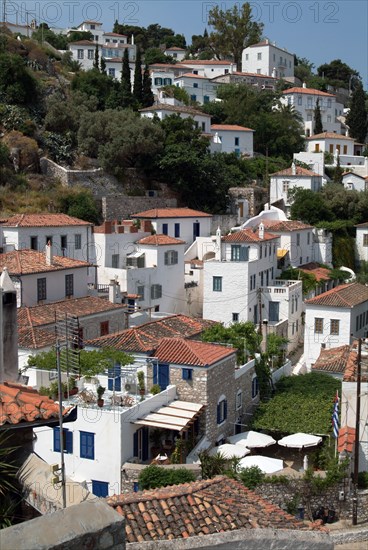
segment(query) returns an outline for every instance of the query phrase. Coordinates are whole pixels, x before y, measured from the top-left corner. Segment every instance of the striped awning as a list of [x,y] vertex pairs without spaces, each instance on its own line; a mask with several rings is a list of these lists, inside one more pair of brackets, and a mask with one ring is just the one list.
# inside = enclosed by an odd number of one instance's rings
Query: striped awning
[[168,404],[144,416],[133,422],[135,424],[156,428],[172,429],[180,432],[188,429],[200,414],[205,407],[201,404],[175,400]]

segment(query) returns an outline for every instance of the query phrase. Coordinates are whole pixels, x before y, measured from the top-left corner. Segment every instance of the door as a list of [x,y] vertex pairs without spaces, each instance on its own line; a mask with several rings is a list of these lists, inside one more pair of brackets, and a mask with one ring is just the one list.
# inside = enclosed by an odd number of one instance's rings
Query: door
[[147,460],[149,456],[149,446],[148,427],[142,427],[135,432],[133,438],[133,455],[143,462]]
[[279,307],[280,303],[278,302],[269,302],[269,321],[272,322],[278,322],[279,320]]
[[200,236],[200,223],[198,222],[194,222],[193,225],[193,240]]
[[162,390],[166,389],[170,382],[169,377],[169,365],[167,364],[153,364],[153,384],[158,384]]

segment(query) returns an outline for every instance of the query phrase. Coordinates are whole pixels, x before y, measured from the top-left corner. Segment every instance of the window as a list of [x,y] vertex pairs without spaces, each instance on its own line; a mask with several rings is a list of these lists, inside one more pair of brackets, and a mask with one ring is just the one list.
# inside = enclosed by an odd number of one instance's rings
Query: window
[[159,284],[153,284],[151,287],[151,298],[152,300],[159,299],[162,297],[162,286]]
[[216,292],[222,292],[222,277],[216,276],[214,276],[213,279],[213,291]]
[[297,102],[300,107],[302,104],[302,96],[298,96],[298,98]]
[[65,275],[65,296],[68,297],[73,296],[74,292],[74,278],[73,274],[69,274]]
[[67,248],[67,237],[66,235],[62,235],[60,238],[61,244],[61,248],[62,254],[64,257],[64,253]]
[[174,226],[174,234],[175,238],[179,238],[180,236],[180,223],[175,223]]
[[363,234],[363,246],[366,247],[368,246],[368,232],[367,234]]
[[108,71],[108,75],[114,78],[115,78],[115,68],[109,68]]
[[84,50],[82,49],[78,49],[77,52],[77,58],[80,59],[84,59]]
[[167,86],[165,85],[170,85],[171,87],[172,83],[172,79],[170,78],[164,78],[164,85]]
[[203,99],[203,103],[209,103],[210,101],[210,97],[206,95],[204,95]]
[[143,253],[136,252],[126,256],[126,265],[129,266],[139,268],[144,268],[145,266],[145,254]]
[[[67,429],[63,429],[63,450],[65,453],[72,454],[73,452],[73,432]],[[61,452],[60,429],[58,426],[53,429],[53,448],[54,452]]]
[[75,234],[75,247],[76,251],[77,249],[81,249],[81,234]]
[[192,377],[193,373],[193,369],[185,368],[183,368],[182,371],[182,379],[185,380],[191,381],[193,379]]
[[194,94],[193,93],[190,97],[190,98],[192,101],[196,101],[197,100],[197,96]]
[[198,88],[198,83],[193,83],[193,88]]
[[120,255],[118,254],[113,254],[112,257],[112,268],[119,268],[119,259]]
[[256,375],[254,375],[252,381],[252,399],[253,399],[258,396],[259,390],[259,386],[258,379]]
[[100,336],[103,336],[109,334],[109,321],[105,321],[100,323]]
[[234,144],[235,146],[239,146],[239,137],[235,137],[234,140]]
[[198,75],[198,70],[193,70],[193,74],[194,74]]
[[38,237],[36,236],[31,236],[30,239],[30,248],[33,250],[38,250]]
[[330,123],[332,122],[332,118],[331,115],[327,115],[327,122]]
[[164,235],[168,235],[168,225],[167,223],[163,223],[162,226],[162,232]]
[[121,365],[116,365],[113,367],[108,368],[108,390],[113,391],[121,391]]
[[323,319],[321,318],[315,318],[314,328],[314,332],[317,334],[323,334]]
[[246,54],[245,57],[246,61],[250,60],[249,59],[249,54]]
[[257,53],[257,60],[262,60],[262,53]]
[[46,236],[45,241],[45,243],[46,245],[50,243],[52,246],[53,241],[53,237],[51,236]]
[[194,222],[193,225],[193,239],[200,236],[200,223],[198,222]]
[[157,86],[161,86],[162,84],[162,78],[157,77],[157,78],[154,79],[154,84]]
[[236,396],[236,410],[237,410],[241,409],[242,405],[242,390],[238,390]]
[[94,446],[94,441],[95,435],[94,433],[81,431],[80,434],[80,458],[84,458],[94,460],[95,455]]
[[96,26],[95,28],[95,24],[91,24],[90,27],[91,30],[95,30]]
[[232,313],[232,322],[234,322],[234,323],[239,321],[239,313]]
[[202,122],[201,124],[201,128],[204,133],[206,129],[206,125],[205,122]]
[[339,325],[340,321],[336,319],[331,319],[330,324],[330,334],[333,335],[339,335]]
[[138,301],[144,301],[144,293],[145,289],[144,285],[142,285],[137,287],[137,291],[138,297],[139,295]]
[[89,49],[87,53],[88,57],[89,61],[90,60],[94,59],[94,50],[90,49]]
[[227,416],[227,402],[226,398],[222,398],[217,405],[217,424],[221,424],[222,423],[226,420]]
[[307,237],[307,243],[309,246],[310,242],[310,236],[311,236],[310,232],[308,232]]
[[108,496],[109,489],[109,485],[108,482],[93,480],[92,481],[92,493],[96,496],[102,498],[104,498]]
[[343,154],[346,155],[347,153],[347,145],[344,145],[343,148]]
[[248,261],[249,257],[249,247],[247,247],[239,245],[231,245],[231,261]]
[[257,74],[261,74],[261,70],[259,67],[257,70]]
[[300,246],[300,236],[299,232],[296,236],[296,242],[297,246]]
[[46,284],[46,278],[41,278],[37,279],[37,298],[38,302],[42,301],[47,299]]
[[328,98],[327,101],[327,108],[331,108],[332,104],[331,98]]
[[178,264],[178,252],[175,250],[169,250],[171,251],[166,251],[164,255],[164,264],[167,265],[173,265]]

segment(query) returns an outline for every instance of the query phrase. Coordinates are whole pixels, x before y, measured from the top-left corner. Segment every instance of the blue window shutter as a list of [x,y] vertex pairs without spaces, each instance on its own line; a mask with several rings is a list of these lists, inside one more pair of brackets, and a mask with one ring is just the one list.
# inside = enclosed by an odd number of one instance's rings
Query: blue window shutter
[[162,226],[162,232],[164,235],[168,235],[168,225],[167,223],[163,223]]
[[115,391],[121,391],[121,376],[117,376],[115,380]]
[[221,408],[220,410],[220,404],[218,404],[217,407],[217,424],[220,424],[221,423],[220,412]]
[[183,380],[187,380],[188,378],[188,369],[184,368],[182,370],[182,378]]
[[65,449],[67,453],[72,454],[73,452],[73,432],[72,432],[69,430],[64,430],[65,445]]
[[112,378],[108,378],[108,389],[109,391],[113,391],[113,380]]
[[108,496],[108,484],[107,482],[92,480],[92,492],[95,496],[99,497],[104,498]]
[[138,457],[138,430],[134,433],[133,438],[133,455],[134,457]]
[[224,416],[223,420],[225,420],[227,417],[227,400],[225,400],[224,403]]
[[80,437],[80,451],[81,457],[86,457],[87,451],[87,438],[85,433],[81,432]]
[[54,442],[53,441],[54,452],[60,452],[60,429],[59,427],[55,427],[53,430],[53,434]]
[[142,461],[144,461],[148,459],[149,451],[149,432],[147,427],[143,427],[142,430],[143,430],[142,435],[143,433],[142,442]]

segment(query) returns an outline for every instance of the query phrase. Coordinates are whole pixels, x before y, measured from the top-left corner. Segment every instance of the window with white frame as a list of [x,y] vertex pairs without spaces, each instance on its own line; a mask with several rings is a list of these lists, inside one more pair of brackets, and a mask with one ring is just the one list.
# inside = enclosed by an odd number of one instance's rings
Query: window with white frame
[[84,50],[82,49],[78,49],[77,52],[77,58],[80,59],[84,59]]
[[213,291],[216,292],[222,292],[222,277],[218,276],[214,276],[213,279]]
[[284,180],[282,181],[283,189],[283,193],[288,194],[289,184],[289,180]]
[[88,59],[90,60],[94,59],[94,50],[90,49],[89,48],[87,55],[88,55]]
[[175,250],[168,250],[170,251],[166,251],[164,255],[164,264],[167,265],[173,265],[178,264],[178,252]]
[[81,244],[82,238],[81,234],[75,234],[75,250],[80,249],[82,248]]
[[331,319],[330,322],[330,334],[333,335],[339,335],[340,320],[336,319]]
[[151,285],[151,298],[152,300],[159,299],[162,297],[162,285],[158,284],[155,284]]
[[145,289],[144,285],[138,285],[137,288],[137,293],[139,297],[138,296],[138,301],[144,301],[144,293]]
[[257,60],[262,60],[262,54],[263,53],[259,52],[257,54]]

